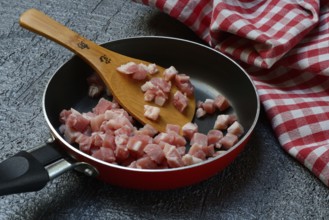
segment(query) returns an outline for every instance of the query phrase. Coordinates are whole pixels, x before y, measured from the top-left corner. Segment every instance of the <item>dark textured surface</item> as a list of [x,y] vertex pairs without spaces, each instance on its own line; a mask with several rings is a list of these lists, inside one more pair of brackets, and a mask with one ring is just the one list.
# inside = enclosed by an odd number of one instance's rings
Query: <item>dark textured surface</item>
[[[69,172],[51,182],[42,191],[0,197],[0,219],[136,219],[329,219],[329,193],[327,188],[307,170],[282,150],[274,137],[266,117],[263,112],[254,134],[244,152],[225,170],[212,178],[197,185],[171,191],[151,192],[129,190],[111,186],[75,172]],[[72,1],[57,0],[39,1],[10,1],[0,0],[0,149],[0,159],[2,160],[22,149],[29,149],[43,142],[50,137],[42,112],[41,100],[47,81],[60,65],[72,56],[71,52],[43,38],[20,28],[18,24],[19,15],[27,9],[33,7],[40,9],[62,23],[98,43],[131,36],[148,35],[164,35],[198,40],[192,32],[176,21],[165,15],[148,7],[124,0]]]

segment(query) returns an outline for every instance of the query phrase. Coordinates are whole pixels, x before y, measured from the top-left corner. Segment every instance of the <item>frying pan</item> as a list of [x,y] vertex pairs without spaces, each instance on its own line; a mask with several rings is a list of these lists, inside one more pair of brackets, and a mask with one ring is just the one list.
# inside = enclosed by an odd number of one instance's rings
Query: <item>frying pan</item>
[[[123,187],[147,190],[162,190],[178,188],[197,183],[210,177],[222,170],[232,162],[243,149],[251,135],[258,120],[260,109],[259,101],[254,84],[247,74],[236,62],[219,52],[201,44],[177,38],[146,36],[122,39],[106,43],[102,46],[125,55],[153,62],[164,67],[168,67],[172,65],[181,72],[190,75],[195,89],[196,100],[204,100],[208,98],[215,98],[219,93],[228,98],[232,107],[226,114],[236,114],[245,131],[243,135],[235,145],[224,153],[216,157],[194,165],[178,168],[155,170],[130,168],[108,163],[95,158],[80,151],[77,147],[66,142],[58,129],[60,125],[59,114],[63,109],[74,108],[81,112],[88,112],[99,100],[88,97],[88,85],[86,79],[94,71],[79,58],[74,56],[57,70],[46,87],[43,98],[43,112],[53,137],[43,145],[27,152],[23,151],[3,161],[0,165],[0,195],[24,192],[35,191],[44,187],[48,181],[71,169],[75,169],[88,175],[93,176],[107,183]],[[198,125],[200,132],[205,133],[212,128],[216,115],[194,120]]]

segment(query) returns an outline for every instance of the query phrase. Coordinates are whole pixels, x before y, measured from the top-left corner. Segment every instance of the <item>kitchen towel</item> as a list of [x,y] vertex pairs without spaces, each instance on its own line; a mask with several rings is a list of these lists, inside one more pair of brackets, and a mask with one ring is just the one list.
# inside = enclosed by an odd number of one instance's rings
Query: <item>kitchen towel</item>
[[325,185],[329,186],[329,0],[273,0],[269,1],[257,0],[134,0],[140,3],[155,7],[186,25],[208,44],[212,47],[228,55],[239,62],[250,75],[256,85],[259,96],[278,139],[285,151],[295,158],[317,176]]

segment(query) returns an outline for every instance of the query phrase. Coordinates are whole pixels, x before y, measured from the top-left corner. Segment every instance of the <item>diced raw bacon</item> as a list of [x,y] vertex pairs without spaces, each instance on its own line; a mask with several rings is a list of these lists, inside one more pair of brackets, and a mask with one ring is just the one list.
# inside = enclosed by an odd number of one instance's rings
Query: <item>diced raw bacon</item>
[[231,115],[221,114],[219,115],[218,115],[216,120],[214,124],[214,129],[216,129],[223,130],[228,128],[233,122],[237,120],[236,116],[235,115]]
[[164,149],[165,145],[167,142],[161,141],[157,142],[155,138],[154,141],[154,143],[158,144],[161,148],[162,149]]
[[126,131],[129,127],[129,130],[131,130],[133,129],[133,125],[131,123],[127,118],[123,117],[117,117],[104,122],[101,126],[101,128],[100,130],[108,131],[112,131],[124,128],[125,130]]
[[165,158],[164,152],[163,151],[161,147],[157,144],[154,144],[150,143],[152,144],[147,144],[144,149],[144,152],[154,161],[158,164],[161,164]]
[[168,133],[160,133],[154,137],[154,143],[161,144],[161,142],[167,143],[173,145],[177,147],[181,146],[185,146],[186,144],[186,139],[180,135],[175,132],[170,132]]
[[181,156],[177,150],[175,146],[171,145],[166,143],[164,148],[163,151],[167,160],[168,166],[172,168],[179,167],[180,167],[184,166],[184,162],[182,160]]
[[[221,111],[223,111],[229,108],[230,106],[229,102],[227,100],[224,96],[220,95],[218,95],[213,99],[209,98],[204,101],[198,101],[197,104],[196,117],[199,118],[200,118],[206,115],[207,114],[211,114],[215,113],[217,109]],[[224,127],[223,129],[225,129]]]
[[81,115],[80,113],[73,109],[71,109],[71,114],[68,115],[66,119],[65,123],[67,127],[70,127],[77,131],[84,132],[88,127],[91,121]]
[[65,109],[60,112],[60,116],[59,119],[62,124],[66,124],[65,123],[68,117],[72,112],[71,110],[67,110]]
[[132,130],[133,126],[132,123],[125,117],[119,117],[111,119],[106,122],[106,126],[110,129],[115,130],[120,129],[122,127],[127,126],[131,128]]
[[162,132],[160,133],[154,137],[154,143],[160,144],[162,142],[169,143],[173,143],[175,138],[173,134],[170,134]]
[[180,130],[180,126],[179,125],[171,124],[167,124],[166,127],[166,133],[175,132],[173,133],[179,134]]
[[218,152],[217,150],[213,156],[214,157],[224,154],[226,151],[227,150],[218,150]]
[[150,64],[147,66],[148,72],[148,73],[152,75],[153,74],[157,73],[159,71],[156,65],[157,64],[152,63],[154,64]]
[[[135,127],[133,118],[123,109],[119,105],[115,98],[111,101],[101,98],[91,112],[81,113],[73,109],[61,111],[59,117],[60,124],[59,131],[69,143],[77,143],[81,151],[99,159],[110,163],[142,169],[164,169],[192,165],[221,154],[236,144],[244,131],[242,126],[237,120],[236,115],[218,115],[213,129],[206,134],[199,133],[197,124],[190,122],[181,127],[173,124],[168,124],[165,132],[160,133],[153,127],[147,124],[140,128]],[[179,90],[171,97],[181,112],[187,105],[189,95],[193,94],[193,86],[188,75],[178,73],[174,67],[170,67],[163,72],[164,78],[155,77],[145,83],[141,88],[144,93],[144,100],[154,101],[157,105],[163,105],[169,97],[172,81]],[[220,94],[214,100],[209,98],[204,101],[197,101],[196,117],[200,118],[207,114],[214,114],[216,110],[223,111],[230,107],[227,99]],[[153,64],[147,65],[130,62],[119,67],[118,70],[136,79],[143,79],[146,75],[158,72],[157,66]],[[155,121],[159,116],[160,108],[156,106],[144,105],[145,116]],[[99,77],[91,76],[88,80],[90,85],[99,81],[102,83]],[[185,102],[180,102],[183,96]]]
[[90,154],[90,149],[92,141],[92,138],[90,136],[81,134],[81,135],[76,138],[75,142],[79,144],[79,149],[84,152],[88,154]]
[[197,132],[193,134],[193,136],[190,143],[192,145],[198,145],[202,147],[203,146],[208,146],[208,139],[207,135]]
[[127,147],[131,155],[137,158],[143,156],[143,151],[146,145],[152,143],[153,141],[153,140],[150,136],[146,135],[137,135],[130,137],[127,144]]
[[119,108],[119,105],[116,103],[114,103],[105,99],[106,98],[101,98],[95,107],[92,109],[93,113],[95,113],[97,115],[105,113],[108,110],[115,109]]
[[148,66],[147,66],[144,64],[143,63],[137,64],[134,62],[129,62],[125,64],[124,64],[117,68],[117,72],[118,70],[119,72],[127,75],[131,75],[132,78],[136,80],[144,80],[149,72]]
[[155,77],[150,80],[144,83],[141,87],[141,89],[144,93],[144,100],[149,102],[154,101],[154,103],[160,106],[163,106],[166,101],[167,99],[168,101],[168,95],[171,89],[171,82],[168,82],[163,79],[164,78],[156,77]]
[[60,133],[64,134],[66,127],[66,125],[65,124],[61,124],[58,129]]
[[158,90],[155,92],[154,103],[159,106],[163,106],[167,99],[168,99],[168,95],[161,90]]
[[133,122],[133,118],[123,109],[110,109],[112,110],[108,110],[104,113],[105,115],[105,119],[107,120],[114,119],[119,117],[123,117],[128,119],[131,123]]
[[114,154],[113,150],[109,148],[102,147],[100,148],[92,154],[92,156],[98,159],[111,163],[115,161],[116,159],[114,155]]
[[136,168],[143,169],[156,169],[158,167],[156,163],[151,158],[146,156],[147,157],[138,158],[140,159],[136,160]]
[[103,140],[103,145],[101,146],[108,148],[112,148],[110,149],[115,150],[116,146],[115,141],[115,136],[112,132],[108,132],[107,134],[106,132]]
[[214,107],[215,105],[217,109],[218,108],[220,111],[224,111],[230,107],[230,105],[227,99],[222,95],[218,95],[214,100]]
[[128,143],[129,137],[127,135],[121,134],[123,135],[116,135],[114,140],[117,147],[120,146],[124,146]]
[[242,125],[237,121],[236,120],[233,124],[228,127],[227,132],[230,133],[231,133],[239,137],[240,136],[244,133],[244,129]]
[[63,134],[65,140],[69,143],[74,143],[77,137],[79,137],[82,133],[79,131],[77,131],[70,127],[66,126],[65,125],[65,130]]
[[105,134],[101,132],[93,132],[91,136],[91,143],[94,150],[95,148],[98,149],[103,146],[103,141],[105,137]]
[[143,154],[143,145],[142,141],[138,140],[133,140],[133,142],[130,138],[127,144],[127,148],[133,156],[137,158],[142,156]]
[[115,132],[113,132],[115,136],[120,135],[124,135],[129,136],[129,137],[134,135],[135,131],[136,128],[132,126],[128,125],[125,125],[115,130],[113,131]]
[[189,140],[191,140],[193,136],[197,131],[198,133],[198,128],[197,124],[190,122],[186,123],[182,128],[182,132],[184,137],[185,137]]
[[185,146],[187,142],[185,138],[182,136],[176,133],[172,133],[173,137],[174,135],[174,140],[172,144],[176,146],[176,147]]
[[177,90],[174,95],[173,98],[173,104],[178,111],[183,112],[184,112],[184,111],[188,105],[188,98],[183,93],[178,90]]
[[171,89],[171,83],[166,81],[162,78],[158,77],[155,77],[151,79],[150,82],[155,85],[155,87],[161,90],[166,93],[169,93]]
[[155,106],[145,105],[144,106],[144,115],[145,117],[154,121],[156,121],[158,119],[160,112],[160,108]]
[[95,118],[96,114],[92,112],[86,112],[88,113],[83,113],[80,115],[84,115],[82,116],[89,120],[91,120],[94,116]]
[[197,107],[196,113],[196,117],[199,118],[204,117],[206,115],[206,111],[201,107],[199,107],[198,109]]
[[96,84],[93,84],[89,86],[88,91],[88,96],[92,98],[99,97],[103,92],[106,88],[105,86],[101,86]]
[[166,81],[170,81],[175,78],[175,77],[178,73],[178,72],[174,66],[170,66],[170,67],[164,70],[163,74],[164,78]]
[[177,74],[175,77],[175,84],[178,89],[184,94],[189,97],[193,95],[194,91],[194,88],[190,80],[190,77],[184,74]]
[[145,92],[152,89],[156,89],[156,87],[151,81],[147,81],[141,86],[141,90],[144,92]]
[[237,116],[234,114],[230,114],[229,116],[229,120],[228,121],[229,125],[233,124],[236,120],[237,122]]
[[148,67],[144,64],[140,63],[142,64],[138,64],[138,66],[137,71],[132,74],[132,79],[138,80],[142,80],[146,79],[147,75],[149,72]]
[[133,168],[137,168],[136,163],[136,161],[131,161],[133,162],[129,161],[130,162],[131,162],[128,166],[128,167]]
[[129,75],[135,73],[137,70],[138,72],[138,64],[137,64],[134,62],[129,62],[125,64],[124,64],[117,68],[117,72],[118,71],[121,73]]
[[206,113],[211,114],[213,114],[216,110],[214,103],[214,100],[212,99],[206,99],[202,105],[202,107]]
[[156,91],[152,89],[147,90],[144,94],[144,101],[150,102],[154,100],[156,95]]
[[[125,161],[127,162],[126,160],[128,159],[130,155],[129,151],[125,145],[118,145],[115,149],[114,151],[115,155],[117,161],[121,161],[121,162]],[[129,164],[131,163],[130,161]]]
[[203,101],[198,100],[196,104],[197,109],[198,108],[202,108]]
[[88,96],[93,98],[98,97],[106,90],[106,86],[105,85],[99,76],[95,73],[94,73],[88,77],[87,78],[87,83],[89,87],[88,90]]
[[147,135],[151,137],[154,137],[158,132],[154,127],[148,124],[145,124],[144,126],[137,131],[136,130],[136,134],[143,134]]
[[189,83],[190,81],[190,77],[185,74],[177,74],[175,77],[175,82],[179,84],[184,83]]
[[202,149],[206,156],[207,157],[212,157],[215,153],[215,148],[213,144],[211,144],[207,146],[203,146]]
[[206,159],[206,155],[203,149],[203,146],[198,144],[192,144],[192,145],[189,150],[188,153],[189,154],[198,158],[202,160],[205,160]]
[[235,135],[230,133],[227,133],[220,141],[221,145],[222,143],[222,148],[226,150],[230,149],[235,144],[238,142],[238,136]]
[[105,119],[105,115],[103,114],[99,114],[101,115],[96,115],[96,116],[90,119],[90,124],[92,131],[99,131],[101,127],[101,126]]
[[194,156],[189,154],[185,154],[182,158],[183,161],[185,166],[193,165],[194,164],[201,163],[203,160]]
[[214,130],[216,129],[208,131],[207,135],[208,139],[208,144],[217,144],[219,140],[223,137],[223,132],[219,130]]
[[186,147],[184,146],[179,146],[177,147],[176,145],[176,148],[178,152],[181,156],[184,156],[186,153]]

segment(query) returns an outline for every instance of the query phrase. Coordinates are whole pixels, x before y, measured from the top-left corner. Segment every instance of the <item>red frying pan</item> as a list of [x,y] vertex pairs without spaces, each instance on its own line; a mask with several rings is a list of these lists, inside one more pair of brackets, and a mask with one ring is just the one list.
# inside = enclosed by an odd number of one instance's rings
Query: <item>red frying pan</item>
[[[60,125],[59,114],[63,109],[68,109],[72,107],[82,112],[90,111],[98,101],[87,96],[88,87],[86,79],[94,71],[79,58],[75,56],[60,67],[53,76],[46,87],[43,98],[43,109],[46,120],[53,135],[53,139],[43,146],[34,149],[28,152],[21,152],[0,163],[0,195],[39,190],[45,186],[48,181],[73,168],[86,174],[97,178],[107,183],[123,187],[150,190],[160,190],[177,188],[197,183],[206,179],[221,171],[232,162],[243,149],[254,129],[259,116],[260,105],[254,84],[244,70],[231,59],[217,51],[200,44],[180,39],[165,37],[135,37],[109,42],[102,45],[107,48],[125,55],[153,62],[164,67],[175,66],[179,71],[189,75],[195,88],[196,100],[204,100],[208,98],[215,98],[219,93],[228,98],[232,107],[229,113],[236,114],[245,131],[239,142],[223,154],[198,164],[179,168],[161,169],[154,170],[130,168],[108,163],[95,158],[80,151],[77,147],[67,143],[58,130]],[[199,131],[205,133],[213,127],[215,117],[216,116],[193,120],[199,125]]]

